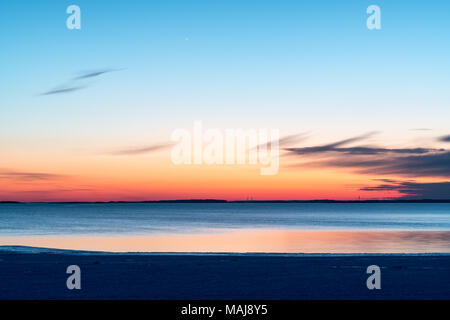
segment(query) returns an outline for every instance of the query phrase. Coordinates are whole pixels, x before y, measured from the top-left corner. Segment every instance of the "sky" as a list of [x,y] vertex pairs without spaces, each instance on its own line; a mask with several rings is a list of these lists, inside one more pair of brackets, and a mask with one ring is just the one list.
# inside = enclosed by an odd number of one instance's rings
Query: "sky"
[[[0,2],[0,201],[89,201],[215,198],[232,200],[253,199],[333,199],[450,198],[450,89],[450,25],[448,1],[314,1],[274,0],[112,1],[18,1]],[[274,175],[261,175],[259,164],[175,164],[171,157],[173,132],[180,129],[192,132],[195,122],[224,133],[228,129],[279,129],[279,170]],[[379,5],[381,12],[381,30],[369,30],[366,25],[368,5]],[[75,4],[81,9],[81,29],[68,29],[66,8]]]

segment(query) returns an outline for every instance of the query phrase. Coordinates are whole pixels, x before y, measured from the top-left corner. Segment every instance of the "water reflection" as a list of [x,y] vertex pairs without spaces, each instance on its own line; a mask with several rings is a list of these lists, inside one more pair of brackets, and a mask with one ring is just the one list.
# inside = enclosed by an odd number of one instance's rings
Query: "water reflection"
[[446,253],[450,252],[450,231],[302,231],[262,229],[246,229],[242,230],[217,230],[213,233],[156,235],[146,236],[73,236],[17,237],[0,237],[0,245],[18,245],[65,249],[122,252],[231,252],[304,253],[420,253],[435,252]]

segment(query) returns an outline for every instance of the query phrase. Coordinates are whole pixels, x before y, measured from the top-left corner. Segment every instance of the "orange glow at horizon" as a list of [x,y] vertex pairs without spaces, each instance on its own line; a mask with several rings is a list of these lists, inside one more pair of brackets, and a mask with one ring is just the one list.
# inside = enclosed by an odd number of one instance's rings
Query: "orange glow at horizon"
[[396,198],[401,195],[395,191],[361,191],[361,187],[378,185],[373,180],[373,176],[357,174],[333,168],[290,167],[281,161],[278,174],[265,176],[260,175],[260,165],[173,165],[167,152],[154,155],[137,157],[102,155],[73,157],[67,160],[65,157],[43,158],[38,157],[26,165],[24,157],[18,164],[22,163],[21,172],[46,172],[55,175],[39,179],[19,179],[15,176],[9,177],[0,177],[0,201],[131,201],[191,199],[260,200],[311,200],[322,199],[345,200]]

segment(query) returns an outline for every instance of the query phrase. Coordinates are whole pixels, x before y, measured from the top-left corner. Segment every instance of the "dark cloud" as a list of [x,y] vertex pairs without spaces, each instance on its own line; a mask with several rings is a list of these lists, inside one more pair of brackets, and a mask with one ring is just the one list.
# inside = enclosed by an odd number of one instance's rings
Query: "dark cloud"
[[119,150],[111,153],[114,155],[136,155],[149,153],[158,151],[163,150],[169,148],[173,146],[173,143],[161,143],[163,144],[158,144],[142,147],[131,148],[122,150]]
[[373,147],[367,147],[365,146],[359,147],[337,148],[330,146],[319,146],[315,147],[295,148],[286,148],[287,151],[300,155],[315,153],[324,152],[337,152],[349,154],[360,155],[373,155],[383,153],[413,154],[423,154],[431,152],[440,151],[444,151],[444,149],[411,148],[395,149]]
[[387,183],[394,183],[398,181],[391,179],[372,179],[375,181],[379,181]]
[[360,189],[362,191],[398,191],[401,195],[400,199],[438,199],[442,200],[446,199],[450,199],[450,182],[446,181],[442,182],[422,183],[414,181],[401,181],[389,180],[388,183],[378,185],[378,186],[365,187]]
[[334,158],[332,161],[328,160],[321,163],[329,166],[353,168],[355,170],[360,173],[386,175],[400,175],[414,177],[450,177],[450,152],[444,152],[434,153],[422,155],[398,156],[386,156],[375,158],[362,158],[358,157]]
[[411,177],[450,177],[450,152],[445,149],[438,149],[418,147],[416,148],[393,148],[366,146],[346,146],[346,144],[363,141],[369,135],[364,135],[324,145],[308,147],[294,148],[284,148],[291,155],[298,156],[300,160],[305,160],[299,166],[306,166],[346,168],[358,173],[378,175],[399,175]]
[[442,149],[416,148],[397,148],[395,149],[379,147],[362,146],[346,147],[341,147],[349,144],[363,140],[374,134],[374,132],[363,135],[347,139],[324,145],[310,147],[294,148],[285,148],[285,150],[294,154],[300,155],[304,155],[308,154],[330,152],[336,152],[355,155],[371,155],[388,153],[407,154],[424,154],[432,152],[441,151],[446,151]]
[[296,149],[291,148],[291,150],[298,154],[303,151],[307,153],[324,152],[332,151],[336,149],[340,146],[346,145],[351,143],[363,140],[374,134],[375,133],[369,133],[363,135],[339,141],[324,145],[311,147],[303,148],[294,148]]
[[311,153],[322,152],[326,152],[335,150],[340,146],[345,145],[365,139],[375,134],[375,132],[371,132],[363,135],[343,140],[324,145],[320,146],[311,147],[303,148],[288,148],[285,150],[290,151],[298,154]]
[[450,142],[450,135],[448,135],[446,136],[441,137],[440,136],[439,141],[444,142]]

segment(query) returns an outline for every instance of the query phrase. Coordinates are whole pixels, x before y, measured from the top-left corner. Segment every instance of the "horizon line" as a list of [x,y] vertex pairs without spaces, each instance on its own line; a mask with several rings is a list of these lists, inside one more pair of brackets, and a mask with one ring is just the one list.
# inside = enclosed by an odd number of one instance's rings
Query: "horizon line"
[[140,200],[134,201],[120,200],[98,201],[22,201],[0,200],[0,204],[40,204],[38,203],[47,204],[80,204],[85,203],[85,204],[132,203],[450,203],[450,199],[400,199],[402,198],[394,199],[382,199],[350,200],[317,199],[301,200],[296,199],[286,200],[277,199],[267,200],[237,200],[215,199],[207,199],[183,199],[161,200]]

